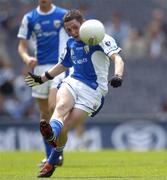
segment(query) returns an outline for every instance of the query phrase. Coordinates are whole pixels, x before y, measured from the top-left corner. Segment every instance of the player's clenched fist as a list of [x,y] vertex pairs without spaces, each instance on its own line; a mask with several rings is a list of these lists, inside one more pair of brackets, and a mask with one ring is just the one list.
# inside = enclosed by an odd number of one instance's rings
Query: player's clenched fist
[[41,78],[41,76],[36,75],[29,72],[28,74],[30,75],[26,76],[25,81],[28,86],[31,87],[42,84],[43,82]]
[[116,88],[122,85],[122,81],[123,81],[121,76],[116,75],[114,76],[113,77],[110,81],[109,79],[109,84],[115,88]]

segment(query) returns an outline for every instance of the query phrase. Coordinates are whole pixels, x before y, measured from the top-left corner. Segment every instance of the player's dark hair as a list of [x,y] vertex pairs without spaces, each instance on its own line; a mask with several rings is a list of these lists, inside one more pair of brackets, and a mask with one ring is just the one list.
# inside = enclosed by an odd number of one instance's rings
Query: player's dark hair
[[67,22],[75,19],[81,23],[82,23],[84,19],[83,15],[79,10],[73,9],[69,11],[65,14],[64,18],[64,22]]

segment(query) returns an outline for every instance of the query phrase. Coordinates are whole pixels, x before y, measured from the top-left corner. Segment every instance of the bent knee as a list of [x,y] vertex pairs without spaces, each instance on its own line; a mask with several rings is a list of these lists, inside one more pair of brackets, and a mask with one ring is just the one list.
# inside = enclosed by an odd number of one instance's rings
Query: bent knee
[[59,112],[67,112],[69,109],[68,105],[67,105],[62,102],[56,105],[56,110]]

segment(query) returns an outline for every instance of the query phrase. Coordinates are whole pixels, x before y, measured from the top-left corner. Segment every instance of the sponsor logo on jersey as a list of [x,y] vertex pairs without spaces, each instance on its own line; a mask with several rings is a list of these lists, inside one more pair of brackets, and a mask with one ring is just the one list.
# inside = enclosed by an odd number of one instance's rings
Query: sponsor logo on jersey
[[46,24],[50,24],[50,21],[48,20],[46,21],[41,22],[41,24],[45,25]]
[[74,50],[72,48],[70,52],[71,57],[75,56],[74,55]]
[[76,63],[79,64],[83,64],[89,61],[88,60],[87,58],[82,58],[84,59],[77,59]]
[[42,29],[40,24],[38,22],[36,25],[35,23],[34,30],[34,31],[37,37],[41,37],[42,35]]
[[35,23],[34,29],[35,31],[39,31],[41,28],[41,26],[38,22],[36,25]]

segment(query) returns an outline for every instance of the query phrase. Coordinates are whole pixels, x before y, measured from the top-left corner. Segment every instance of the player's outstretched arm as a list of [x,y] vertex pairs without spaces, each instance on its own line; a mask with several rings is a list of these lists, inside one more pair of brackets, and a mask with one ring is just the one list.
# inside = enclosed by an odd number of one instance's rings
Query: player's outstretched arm
[[39,85],[49,80],[52,80],[54,77],[67,70],[68,69],[61,64],[58,64],[54,66],[48,71],[47,71],[40,76],[38,75],[32,74],[34,73],[29,72],[29,74],[30,75],[26,76],[25,81],[28,86],[31,87]]
[[[57,64],[50,69],[49,68],[48,72],[51,77],[54,77],[62,73],[63,72],[67,71],[68,68],[63,65],[58,63],[59,64]],[[41,76],[43,76],[42,79],[42,80],[46,81],[44,80],[48,80],[45,78],[45,73]]]
[[113,54],[111,57],[111,58],[115,63],[115,71],[114,75],[110,81],[109,79],[109,84],[115,88],[116,88],[122,85],[123,78],[122,80],[124,69],[124,63],[121,56],[118,54]]

